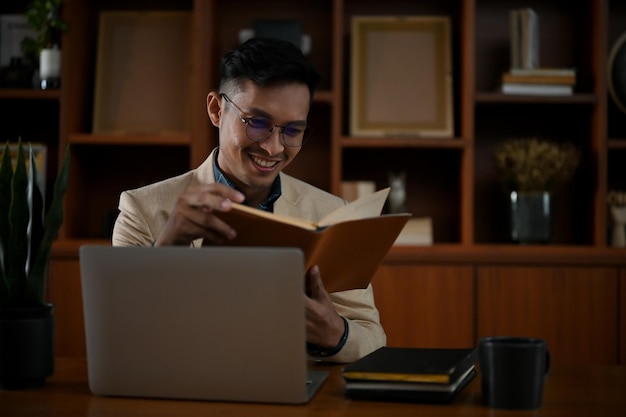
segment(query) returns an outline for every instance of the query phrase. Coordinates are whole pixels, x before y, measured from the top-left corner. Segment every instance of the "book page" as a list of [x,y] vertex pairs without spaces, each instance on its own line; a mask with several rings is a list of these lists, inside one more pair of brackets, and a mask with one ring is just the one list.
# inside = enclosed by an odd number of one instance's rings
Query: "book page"
[[232,210],[247,213],[256,216],[272,220],[273,221],[288,224],[299,227],[309,230],[316,230],[317,226],[315,223],[302,219],[294,217],[286,216],[264,211],[256,208],[251,207],[238,203],[232,202]]
[[335,210],[327,215],[318,222],[318,227],[322,228],[349,220],[354,220],[380,216],[390,190],[390,186],[372,194],[366,195]]

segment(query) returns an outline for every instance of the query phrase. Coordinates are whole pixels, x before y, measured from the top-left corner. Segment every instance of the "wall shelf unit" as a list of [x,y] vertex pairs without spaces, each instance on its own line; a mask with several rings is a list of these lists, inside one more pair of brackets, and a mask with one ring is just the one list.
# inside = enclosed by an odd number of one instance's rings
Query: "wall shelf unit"
[[[472,313],[472,327],[461,340],[433,334],[417,341],[396,335],[413,331],[406,326],[392,330],[393,343],[461,345],[502,324],[475,325],[486,312],[477,308],[477,279],[482,290],[505,276],[506,269],[486,269],[500,258],[532,274],[541,264],[552,269],[544,274],[558,284],[560,271],[571,272],[571,265],[602,267],[602,290],[626,288],[626,250],[610,248],[610,222],[606,200],[609,189],[626,189],[626,117],[608,95],[608,54],[610,46],[626,31],[626,2],[614,0],[434,0],[417,2],[410,0],[365,1],[357,0],[271,0],[260,6],[257,1],[195,0],[66,0],[63,12],[71,27],[62,40],[62,86],[56,91],[0,89],[0,140],[44,140],[49,149],[48,178],[54,178],[65,145],[72,146],[71,181],[66,201],[66,219],[55,246],[52,297],[64,297],[58,280],[72,280],[75,290],[79,245],[106,242],[120,192],[183,172],[200,164],[219,140],[206,115],[205,95],[217,85],[219,56],[237,44],[239,30],[252,27],[255,18],[298,19],[313,42],[309,58],[322,74],[321,88],[313,102],[309,120],[314,135],[287,172],[339,195],[342,180],[371,180],[380,188],[388,185],[388,172],[406,171],[407,177],[408,208],[418,217],[427,215],[433,219],[434,245],[429,247],[399,247],[392,249],[381,275],[406,274],[407,282],[377,277],[376,283],[381,299],[381,311],[387,322],[402,322],[407,311],[422,314],[422,310],[397,311],[389,300],[408,289],[423,290],[437,281],[419,281],[422,274],[447,277],[446,291],[455,291],[450,270],[438,269],[448,262],[459,266],[460,286],[469,290],[469,294],[457,294],[464,308],[454,313]],[[450,18],[454,133],[446,138],[390,136],[382,138],[354,137],[349,134],[350,92],[351,21],[354,16],[401,15],[446,16]],[[188,11],[191,15],[188,77],[171,81],[189,93],[189,130],[177,135],[96,135],[92,134],[99,12],[117,10],[150,11]],[[582,162],[572,181],[554,192],[554,237],[545,245],[515,245],[509,240],[506,196],[497,182],[491,159],[495,145],[508,138],[534,136],[575,143],[582,151]],[[498,93],[498,82],[509,66],[509,10],[523,7],[534,7],[540,18],[540,61],[546,67],[576,67],[578,77],[573,96],[564,97],[515,96]],[[603,362],[625,361],[626,321],[609,320],[611,336],[602,342]],[[62,352],[71,353],[83,342],[67,330],[61,330]],[[25,0],[7,0],[0,5],[0,13],[17,13],[26,8]],[[73,320],[59,299],[61,320]],[[617,339],[621,341],[619,354],[605,347]],[[579,276],[582,291],[588,290],[587,276]],[[594,348],[580,351],[590,361]],[[615,299],[592,300],[618,304],[618,294]],[[558,329],[551,329],[547,337],[554,337]],[[622,290],[621,309],[626,306]],[[532,266],[525,259],[536,259]]]

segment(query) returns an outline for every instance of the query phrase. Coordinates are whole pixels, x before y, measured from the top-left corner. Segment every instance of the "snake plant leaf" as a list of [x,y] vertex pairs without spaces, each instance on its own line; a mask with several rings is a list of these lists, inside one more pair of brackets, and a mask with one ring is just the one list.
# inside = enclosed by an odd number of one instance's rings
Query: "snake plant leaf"
[[9,243],[5,250],[5,270],[9,291],[13,295],[12,299],[19,304],[24,293],[26,282],[26,274],[25,270],[28,248],[27,230],[29,219],[28,205],[26,192],[28,185],[28,179],[21,137],[18,143],[17,159],[11,183],[11,199],[9,211],[9,222],[10,232]]
[[11,162],[10,147],[9,142],[7,142],[2,155],[2,160],[0,163],[0,215],[3,216],[0,222],[0,241],[8,244],[9,236],[9,221],[8,216],[11,198],[11,184],[13,173]]
[[10,297],[10,288],[6,274],[5,259],[5,247],[8,245],[10,236],[9,219],[8,215],[10,206],[11,196],[11,184],[13,173],[11,162],[10,147],[9,142],[6,142],[0,163],[0,305],[8,305]]
[[34,261],[44,234],[44,207],[43,196],[39,186],[37,166],[35,159],[35,154],[29,142],[29,178],[27,196],[30,215],[28,230],[29,245],[27,258],[26,271],[26,275],[31,279],[29,272]]
[[8,305],[11,297],[11,295],[9,287],[8,280],[4,271],[4,245],[0,239],[0,305]]
[[51,205],[45,217],[44,227],[45,231],[34,262],[29,272],[28,286],[26,292],[28,302],[34,304],[40,305],[44,304],[44,285],[52,244],[63,222],[63,200],[67,190],[69,178],[69,170],[70,150],[69,145],[66,148],[64,159],[61,169],[55,181]]

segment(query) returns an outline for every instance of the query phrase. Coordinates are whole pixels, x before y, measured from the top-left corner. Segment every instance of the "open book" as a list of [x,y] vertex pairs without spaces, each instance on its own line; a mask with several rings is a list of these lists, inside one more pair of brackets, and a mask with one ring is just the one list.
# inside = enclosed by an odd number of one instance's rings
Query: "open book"
[[237,246],[268,246],[299,247],[305,254],[306,270],[318,264],[326,290],[332,292],[354,289],[366,288],[394,242],[411,216],[409,213],[380,215],[389,192],[389,187],[358,199],[332,212],[316,223],[297,218],[278,215],[235,203],[231,211],[217,214],[223,220],[236,229],[237,238],[224,243]]

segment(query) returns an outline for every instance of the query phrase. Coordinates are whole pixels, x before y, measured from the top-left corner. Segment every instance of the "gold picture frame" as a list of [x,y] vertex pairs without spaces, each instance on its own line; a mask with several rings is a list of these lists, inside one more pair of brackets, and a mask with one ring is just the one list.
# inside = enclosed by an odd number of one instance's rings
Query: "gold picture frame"
[[453,125],[450,17],[443,16],[354,16],[352,22],[350,134],[354,136],[364,136],[381,137],[388,136],[453,137]]

